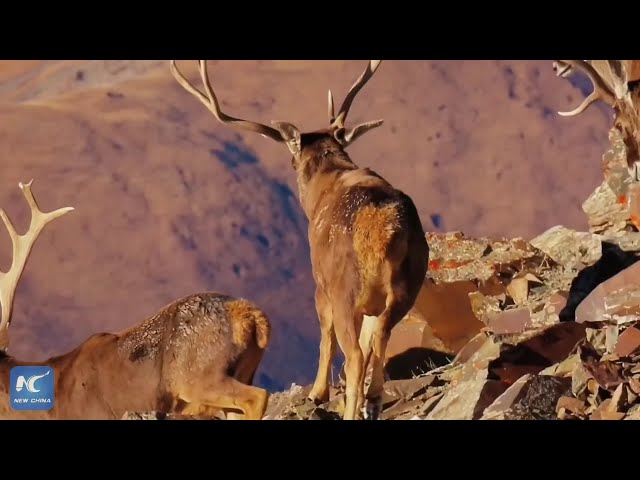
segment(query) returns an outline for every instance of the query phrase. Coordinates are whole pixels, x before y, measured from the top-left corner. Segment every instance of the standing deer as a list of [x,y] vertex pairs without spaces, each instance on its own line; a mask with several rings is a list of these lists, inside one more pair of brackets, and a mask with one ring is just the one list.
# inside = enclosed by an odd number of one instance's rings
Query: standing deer
[[556,60],[553,64],[556,75],[565,79],[578,72],[585,74],[590,80],[593,86],[593,90],[577,108],[567,112],[557,112],[562,116],[570,117],[578,115],[586,110],[590,105],[599,100],[604,102],[614,110],[614,125],[621,135],[627,149],[627,169],[634,180],[640,180],[638,173],[638,162],[640,162],[640,60]]
[[286,145],[292,155],[292,166],[296,173],[300,204],[309,222],[308,232],[313,276],[316,284],[315,300],[321,331],[319,362],[316,378],[308,398],[318,403],[329,400],[329,375],[336,339],[345,356],[346,396],[344,420],[359,419],[365,399],[364,388],[365,372],[372,359],[371,383],[366,394],[366,414],[368,419],[378,419],[383,391],[385,350],[391,330],[408,312],[414,303],[426,275],[429,250],[419,215],[410,197],[396,189],[371,169],[358,167],[344,150],[364,134],[382,124],[382,119],[346,128],[345,124],[352,102],[377,69],[381,61],[372,61],[350,89],[336,116],[331,90],[328,97],[329,128],[302,134],[296,126],[286,122],[272,122],[273,127],[229,116],[222,112],[209,78],[206,61],[198,60],[199,68],[205,94],[193,86],[177,68],[175,61],[170,61],[170,71],[179,84],[203,103],[221,123],[254,132]]
[[[31,210],[31,223],[25,235],[19,235],[5,212],[0,209],[0,215],[9,233],[13,247],[12,265],[8,273],[0,272],[0,301],[2,309],[0,324],[0,419],[120,419],[126,411],[156,411],[189,415],[213,415],[220,411],[256,420],[263,419],[269,392],[250,385],[269,341],[271,329],[267,316],[247,301],[212,292],[189,295],[168,305],[136,326],[117,333],[101,333],[92,336],[70,352],[41,362],[21,361],[5,353],[9,343],[9,331],[16,288],[35,242],[43,228],[50,222],[73,210],[71,206],[43,214],[36,202],[29,183],[19,185]],[[10,384],[10,371],[14,366],[45,365],[53,368],[55,397],[53,409],[32,411],[14,410],[10,405],[10,390],[19,386]]]

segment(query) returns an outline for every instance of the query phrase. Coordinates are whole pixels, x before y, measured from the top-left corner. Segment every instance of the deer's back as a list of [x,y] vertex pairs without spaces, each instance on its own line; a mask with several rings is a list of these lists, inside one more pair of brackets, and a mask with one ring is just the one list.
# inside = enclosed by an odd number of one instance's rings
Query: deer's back
[[265,348],[270,331],[269,323],[263,312],[254,305],[246,300],[211,292],[190,295],[174,302],[161,310],[138,327],[122,335],[118,343],[118,348],[131,362],[139,362],[161,360],[165,371],[168,363],[174,372],[216,368],[222,371],[235,362],[242,353],[249,348]]
[[410,197],[400,190],[395,188],[374,172],[368,169],[359,169],[342,173],[327,190],[314,218],[310,223],[311,236],[317,248],[331,248],[335,251],[344,251],[344,255],[352,254],[363,263],[378,263],[395,255],[402,256],[407,242],[411,237],[424,237],[424,231],[416,208]]

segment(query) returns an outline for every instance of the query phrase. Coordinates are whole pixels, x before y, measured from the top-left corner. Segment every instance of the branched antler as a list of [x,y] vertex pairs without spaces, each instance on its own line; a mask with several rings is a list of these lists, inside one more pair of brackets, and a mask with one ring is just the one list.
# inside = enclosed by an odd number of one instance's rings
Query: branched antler
[[[352,104],[355,98],[359,92],[364,86],[370,80],[382,61],[380,60],[370,60],[368,66],[360,76],[354,83],[347,94],[340,108],[338,115],[331,121],[331,125],[337,127],[344,127],[346,119]],[[331,115],[333,118],[333,109],[331,106]],[[330,98],[330,103],[333,104],[333,102]],[[331,97],[331,90],[329,96]]]
[[[199,70],[206,94],[192,85],[178,69],[175,60],[170,60],[170,67],[171,73],[181,86],[204,104],[213,114],[217,120],[223,123],[249,131],[257,132],[280,143],[289,141],[290,139],[284,138],[280,131],[267,125],[230,116],[222,112],[217,98],[211,84],[208,73],[206,60],[198,60]],[[370,79],[380,65],[381,60],[371,60],[365,70],[351,87],[340,108],[338,115],[334,116],[334,100],[330,90],[328,96],[330,129],[336,132],[335,136],[345,147],[368,131],[383,124],[382,119],[359,124],[347,130],[344,125],[351,106],[358,93]]]
[[351,143],[368,131],[383,124],[383,119],[376,120],[357,125],[345,131],[345,123],[349,112],[353,102],[358,93],[371,78],[379,66],[382,60],[370,60],[365,70],[354,83],[347,94],[340,108],[337,116],[334,115],[334,104],[332,92],[329,90],[328,98],[329,104],[329,115],[330,127],[339,130],[343,130],[344,134],[341,136],[342,142],[345,146]]
[[177,68],[175,60],[170,60],[170,69],[173,76],[183,88],[200,100],[213,114],[218,121],[244,130],[256,132],[279,142],[285,142],[279,131],[273,128],[263,124],[233,117],[224,113],[221,109],[208,75],[207,60],[198,60],[199,69],[202,81],[205,87],[206,95],[191,84]]
[[611,106],[615,105],[616,99],[615,94],[598,73],[587,61],[581,60],[559,60],[556,65],[557,71],[557,75],[564,77],[568,75],[572,69],[577,70],[587,75],[592,83],[594,89],[590,95],[584,99],[580,105],[571,111],[565,112],[558,112],[559,115],[568,117],[577,115],[583,112],[592,104],[598,100],[602,100]]
[[0,320],[0,350],[5,351],[8,345],[8,330],[11,319],[15,292],[33,246],[40,233],[49,222],[73,210],[73,207],[67,207],[46,213],[41,211],[31,190],[32,180],[28,184],[18,183],[30,208],[31,218],[30,226],[25,234],[19,235],[5,211],[0,208],[0,217],[4,223],[11,238],[13,254],[11,267],[8,272],[0,272],[0,299],[2,316]]

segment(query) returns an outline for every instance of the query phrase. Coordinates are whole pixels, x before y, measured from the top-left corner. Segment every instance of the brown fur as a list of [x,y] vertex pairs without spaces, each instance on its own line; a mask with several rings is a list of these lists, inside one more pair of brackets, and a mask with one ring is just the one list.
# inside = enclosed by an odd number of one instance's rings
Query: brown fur
[[[309,397],[323,402],[328,399],[328,369],[335,347],[334,335],[347,359],[347,403],[345,419],[356,419],[364,402],[364,371],[372,358],[373,378],[367,394],[369,416],[376,418],[382,393],[384,351],[391,329],[403,318],[413,305],[425,277],[428,263],[428,246],[418,213],[411,199],[371,170],[358,168],[328,132],[325,136],[301,136],[302,151],[297,164],[300,201],[309,220],[309,237],[314,278],[317,286],[316,301],[322,332],[320,360],[317,376]],[[361,338],[363,315],[378,317],[370,332],[371,338]]]
[[[251,385],[270,337],[270,324],[265,314],[247,301],[211,292],[190,295],[171,303],[143,322],[120,333],[93,335],[71,352],[40,362],[24,362],[9,356],[0,357],[0,419],[120,419],[126,411],[159,411],[167,413],[206,414],[212,415],[220,410],[239,411],[249,419],[262,419],[268,398],[268,392]],[[54,369],[55,397],[54,407],[49,411],[14,411],[10,406],[8,390],[10,369],[19,365],[49,365]]]
[[[370,60],[367,68],[351,88],[336,115],[331,91],[328,98],[330,128],[302,134],[293,124],[273,121],[271,126],[236,118],[222,112],[208,76],[207,62],[199,59],[198,63],[204,86],[204,93],[193,86],[177,68],[175,61],[171,61],[170,70],[177,82],[206,106],[219,121],[237,128],[252,131],[285,144],[293,156],[292,165],[296,172],[300,203],[309,221],[309,236],[312,270],[316,285],[315,300],[321,328],[320,358],[317,375],[309,397],[315,400],[328,400],[330,366],[337,340],[346,357],[346,405],[344,419],[357,419],[364,401],[364,370],[372,359],[372,381],[367,394],[369,418],[378,418],[384,380],[383,367],[386,346],[391,329],[403,318],[413,305],[426,275],[429,250],[421,222],[415,206],[409,197],[392,186],[372,170],[356,166],[344,150],[357,139],[382,124],[382,119],[346,128],[344,124],[353,100],[375,72],[381,61]],[[363,330],[362,325],[366,315],[367,323]]]
[[239,345],[247,345],[251,342],[255,341],[258,346],[262,349],[266,348],[269,342],[271,332],[269,323],[263,312],[259,311],[251,304],[245,300],[241,299],[239,300],[232,300],[227,303],[227,309],[231,317],[241,320],[233,323],[233,334],[234,342]]
[[[254,376],[269,342],[271,330],[266,314],[248,301],[213,292],[193,294],[172,302],[139,324],[118,333],[102,333],[94,335],[70,352],[41,362],[21,361],[6,354],[14,293],[34,242],[46,224],[72,210],[68,207],[44,214],[32,194],[31,183],[20,185],[31,211],[32,218],[29,230],[19,237],[5,213],[0,209],[0,216],[7,228],[12,241],[14,255],[10,272],[0,272],[0,302],[3,314],[0,323],[0,419],[119,419],[128,411],[157,411],[165,413],[214,415],[220,411],[242,415],[247,419],[263,419],[269,393],[252,385]],[[10,405],[10,373],[12,368],[20,365],[49,365],[54,371],[54,406],[49,411],[25,411],[12,409]]]

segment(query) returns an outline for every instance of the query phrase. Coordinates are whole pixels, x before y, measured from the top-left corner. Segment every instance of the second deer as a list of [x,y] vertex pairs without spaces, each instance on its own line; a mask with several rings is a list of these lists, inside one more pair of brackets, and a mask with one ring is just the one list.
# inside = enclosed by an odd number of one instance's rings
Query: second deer
[[[319,369],[309,397],[316,402],[329,400],[329,375],[336,339],[345,355],[346,397],[344,420],[359,419],[366,399],[366,414],[368,419],[377,419],[380,412],[383,389],[385,350],[391,330],[411,309],[422,286],[427,270],[429,250],[422,224],[416,208],[410,197],[390,184],[371,169],[358,167],[346,152],[346,148],[363,135],[382,124],[382,119],[346,128],[345,124],[352,102],[380,65],[380,60],[370,61],[366,69],[352,86],[336,115],[331,91],[328,98],[329,127],[318,131],[302,132],[289,122],[272,122],[272,126],[232,117],[222,112],[209,78],[206,60],[199,60],[198,65],[204,88],[204,93],[192,85],[171,60],[170,70],[179,84],[203,103],[220,122],[242,129],[255,132],[285,145],[292,155],[292,166],[296,173],[300,203],[309,222],[309,237],[313,277],[316,284],[315,299],[321,330]],[[371,360],[372,366],[371,382],[365,396],[364,387],[365,372]]]
[[[120,419],[126,411],[154,411],[209,416],[222,412],[232,414],[227,417],[262,420],[267,405],[268,391],[251,385],[270,338],[271,326],[266,314],[248,301],[213,292],[198,293],[176,300],[137,325],[117,333],[101,333],[92,336],[68,353],[39,362],[21,360],[7,354],[15,291],[36,239],[48,223],[74,209],[67,207],[43,214],[32,192],[31,183],[19,185],[31,210],[31,222],[27,233],[19,235],[5,212],[0,209],[0,216],[8,229],[13,247],[12,265],[8,273],[0,272],[0,301],[2,308],[0,323],[0,419]],[[50,366],[54,380],[54,407],[48,410],[17,410],[10,406],[11,390],[20,388],[10,382],[10,372],[15,366]]]

